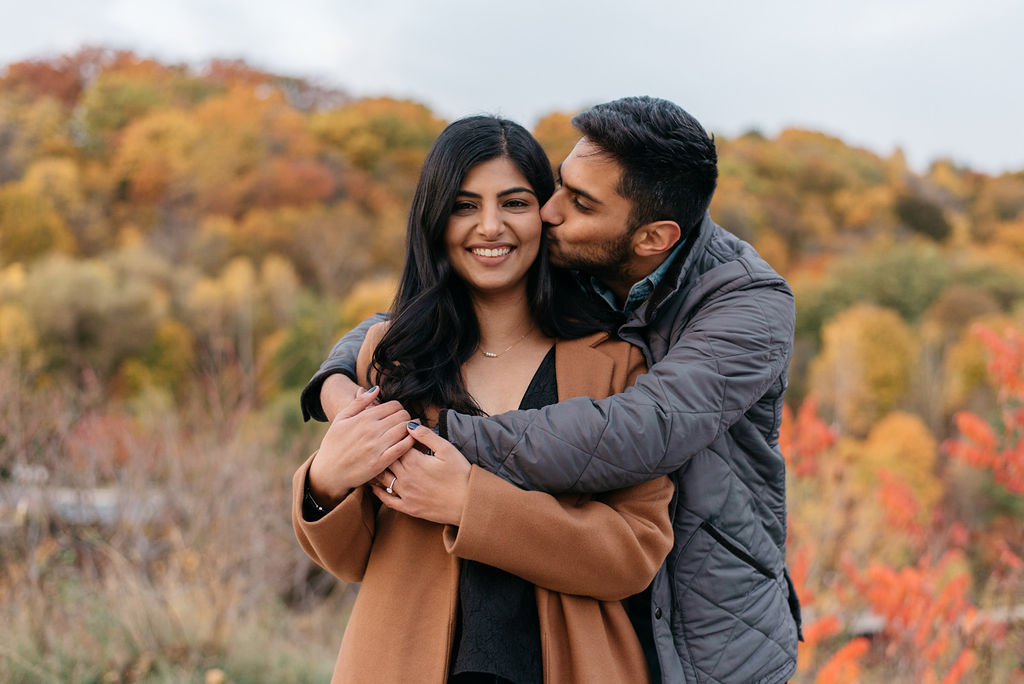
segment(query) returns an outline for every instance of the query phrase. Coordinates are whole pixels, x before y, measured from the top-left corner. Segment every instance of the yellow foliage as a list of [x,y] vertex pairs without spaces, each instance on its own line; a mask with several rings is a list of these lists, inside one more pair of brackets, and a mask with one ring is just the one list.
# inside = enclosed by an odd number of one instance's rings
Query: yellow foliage
[[132,394],[155,388],[166,390],[172,389],[184,383],[194,369],[196,357],[195,338],[191,331],[180,322],[172,318],[165,318],[158,323],[150,346],[140,358],[130,358],[123,362],[118,370],[118,384],[123,391]]
[[[965,407],[977,408],[972,399],[989,393],[981,390],[989,389],[990,380],[987,368],[988,352],[982,342],[965,322],[959,337],[945,356],[943,363],[945,382],[943,390],[943,410],[948,414]],[[997,330],[1014,325],[1014,318],[998,313],[992,313],[975,317],[970,322],[983,324]]]
[[359,282],[343,301],[341,306],[342,320],[354,324],[377,312],[387,311],[390,307],[398,286],[397,280],[390,278],[385,278]]
[[51,252],[69,252],[74,250],[74,239],[69,231],[65,221],[50,198],[35,191],[21,183],[13,183],[0,187],[0,262],[8,263],[26,260]]
[[791,261],[789,248],[785,240],[774,231],[770,229],[764,229],[759,231],[754,245],[760,255],[778,272],[785,275],[789,269]]
[[265,257],[261,265],[259,278],[262,297],[269,304],[272,315],[276,323],[283,324],[289,321],[294,314],[294,303],[299,293],[301,285],[292,262],[279,254],[273,253]]
[[19,292],[24,288],[27,277],[27,271],[25,265],[19,262],[10,265],[0,270],[0,299],[12,296]]
[[20,305],[11,303],[0,304],[0,354],[26,354],[38,348],[38,334],[25,310]]
[[74,160],[64,157],[48,157],[35,162],[27,168],[21,185],[29,192],[44,197],[48,197],[56,209],[66,216],[80,209],[83,199],[80,183],[80,175],[78,167]]
[[126,127],[116,154],[111,163],[111,171],[117,181],[129,185],[131,199],[141,202],[155,202],[165,198],[170,199],[183,196],[189,191],[192,181],[192,170],[191,157],[200,137],[200,129],[193,117],[184,111],[174,110],[159,110],[137,120]]
[[533,130],[533,134],[540,143],[555,168],[566,158],[581,137],[580,133],[571,123],[571,119],[575,114],[564,112],[554,112],[545,116],[538,121]]
[[228,299],[228,303],[236,307],[240,307],[251,302],[254,298],[257,280],[256,271],[251,261],[246,257],[236,257],[227,264],[221,276],[221,282],[224,293]]
[[811,385],[819,392],[823,410],[831,410],[842,431],[851,435],[865,435],[874,421],[897,406],[907,393],[916,354],[916,345],[910,328],[894,310],[859,303],[841,313],[824,325],[822,351],[810,364]]
[[937,441],[925,424],[918,416],[900,411],[896,411],[889,414],[873,426],[864,444],[864,453],[861,461],[862,475],[866,475],[877,488],[877,473],[883,469],[896,476],[912,490],[924,516],[922,523],[927,523],[933,508],[942,495],[942,484],[935,471],[938,448]]
[[860,229],[881,221],[890,219],[895,196],[894,188],[887,186],[877,186],[859,190],[848,188],[839,191],[833,200],[843,228],[849,228]]
[[965,178],[965,173],[961,170],[956,168],[953,162],[947,159],[937,161],[932,164],[928,172],[928,179],[959,200],[964,201],[968,198],[972,189]]
[[[994,230],[992,242],[997,249],[1009,251],[1024,261],[1024,211],[1022,215],[1015,220],[1009,221],[998,222]],[[1022,272],[1024,272],[1024,264],[1022,264]]]
[[365,170],[373,170],[390,155],[398,162],[400,169],[407,173],[415,173],[434,140],[446,124],[422,104],[389,98],[370,98],[359,100],[339,109],[314,115],[310,122],[311,131],[323,142],[337,150],[354,165]]

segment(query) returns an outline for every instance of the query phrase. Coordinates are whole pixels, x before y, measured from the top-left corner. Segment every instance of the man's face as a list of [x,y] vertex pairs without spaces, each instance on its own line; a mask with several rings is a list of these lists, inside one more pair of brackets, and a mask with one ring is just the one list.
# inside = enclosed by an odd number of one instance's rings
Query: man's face
[[554,194],[541,208],[541,219],[549,225],[548,237],[551,262],[557,266],[579,270],[609,281],[626,280],[632,251],[629,216],[633,205],[615,190],[622,173],[621,165],[584,137],[560,165],[558,186]]

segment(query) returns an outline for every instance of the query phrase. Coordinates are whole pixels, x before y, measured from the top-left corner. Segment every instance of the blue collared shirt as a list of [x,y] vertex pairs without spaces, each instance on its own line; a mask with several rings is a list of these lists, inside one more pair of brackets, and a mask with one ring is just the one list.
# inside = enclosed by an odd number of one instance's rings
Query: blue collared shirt
[[[624,314],[628,314],[635,310],[638,306],[651,296],[654,290],[664,277],[673,262],[683,250],[686,240],[681,239],[666,259],[651,273],[633,285],[628,294],[627,299],[621,310]],[[594,276],[590,276],[589,283],[592,289],[607,302],[614,309],[618,309],[614,294],[611,289]]]

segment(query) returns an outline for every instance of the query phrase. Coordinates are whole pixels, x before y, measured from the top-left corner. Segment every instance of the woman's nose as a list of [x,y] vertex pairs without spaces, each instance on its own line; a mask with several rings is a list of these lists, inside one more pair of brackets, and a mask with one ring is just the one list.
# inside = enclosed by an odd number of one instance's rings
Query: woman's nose
[[481,214],[478,226],[479,231],[484,237],[493,238],[497,237],[502,232],[503,226],[501,215],[498,207],[487,207]]

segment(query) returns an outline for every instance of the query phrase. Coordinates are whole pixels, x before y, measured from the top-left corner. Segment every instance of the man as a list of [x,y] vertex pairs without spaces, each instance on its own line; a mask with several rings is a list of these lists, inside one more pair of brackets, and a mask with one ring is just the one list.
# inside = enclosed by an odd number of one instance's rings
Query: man
[[[783,682],[795,672],[800,609],[785,565],[785,470],[777,439],[794,329],[794,300],[788,285],[749,246],[714,223],[707,212],[718,176],[715,144],[696,120],[672,102],[640,96],[599,105],[572,119],[583,137],[560,166],[560,186],[540,212],[549,229],[551,262],[578,271],[582,287],[593,289],[626,316],[618,335],[644,350],[650,369],[630,390],[601,401],[577,398],[536,411],[512,412],[484,419],[444,411],[438,430],[471,461],[524,488],[554,492],[600,492],[622,488],[667,472],[677,485],[672,507],[675,545],[649,589],[630,603],[634,624],[646,649],[655,682]],[[343,338],[302,394],[304,415],[325,419],[324,408],[332,415],[355,393],[351,378],[356,353],[370,319]]]

